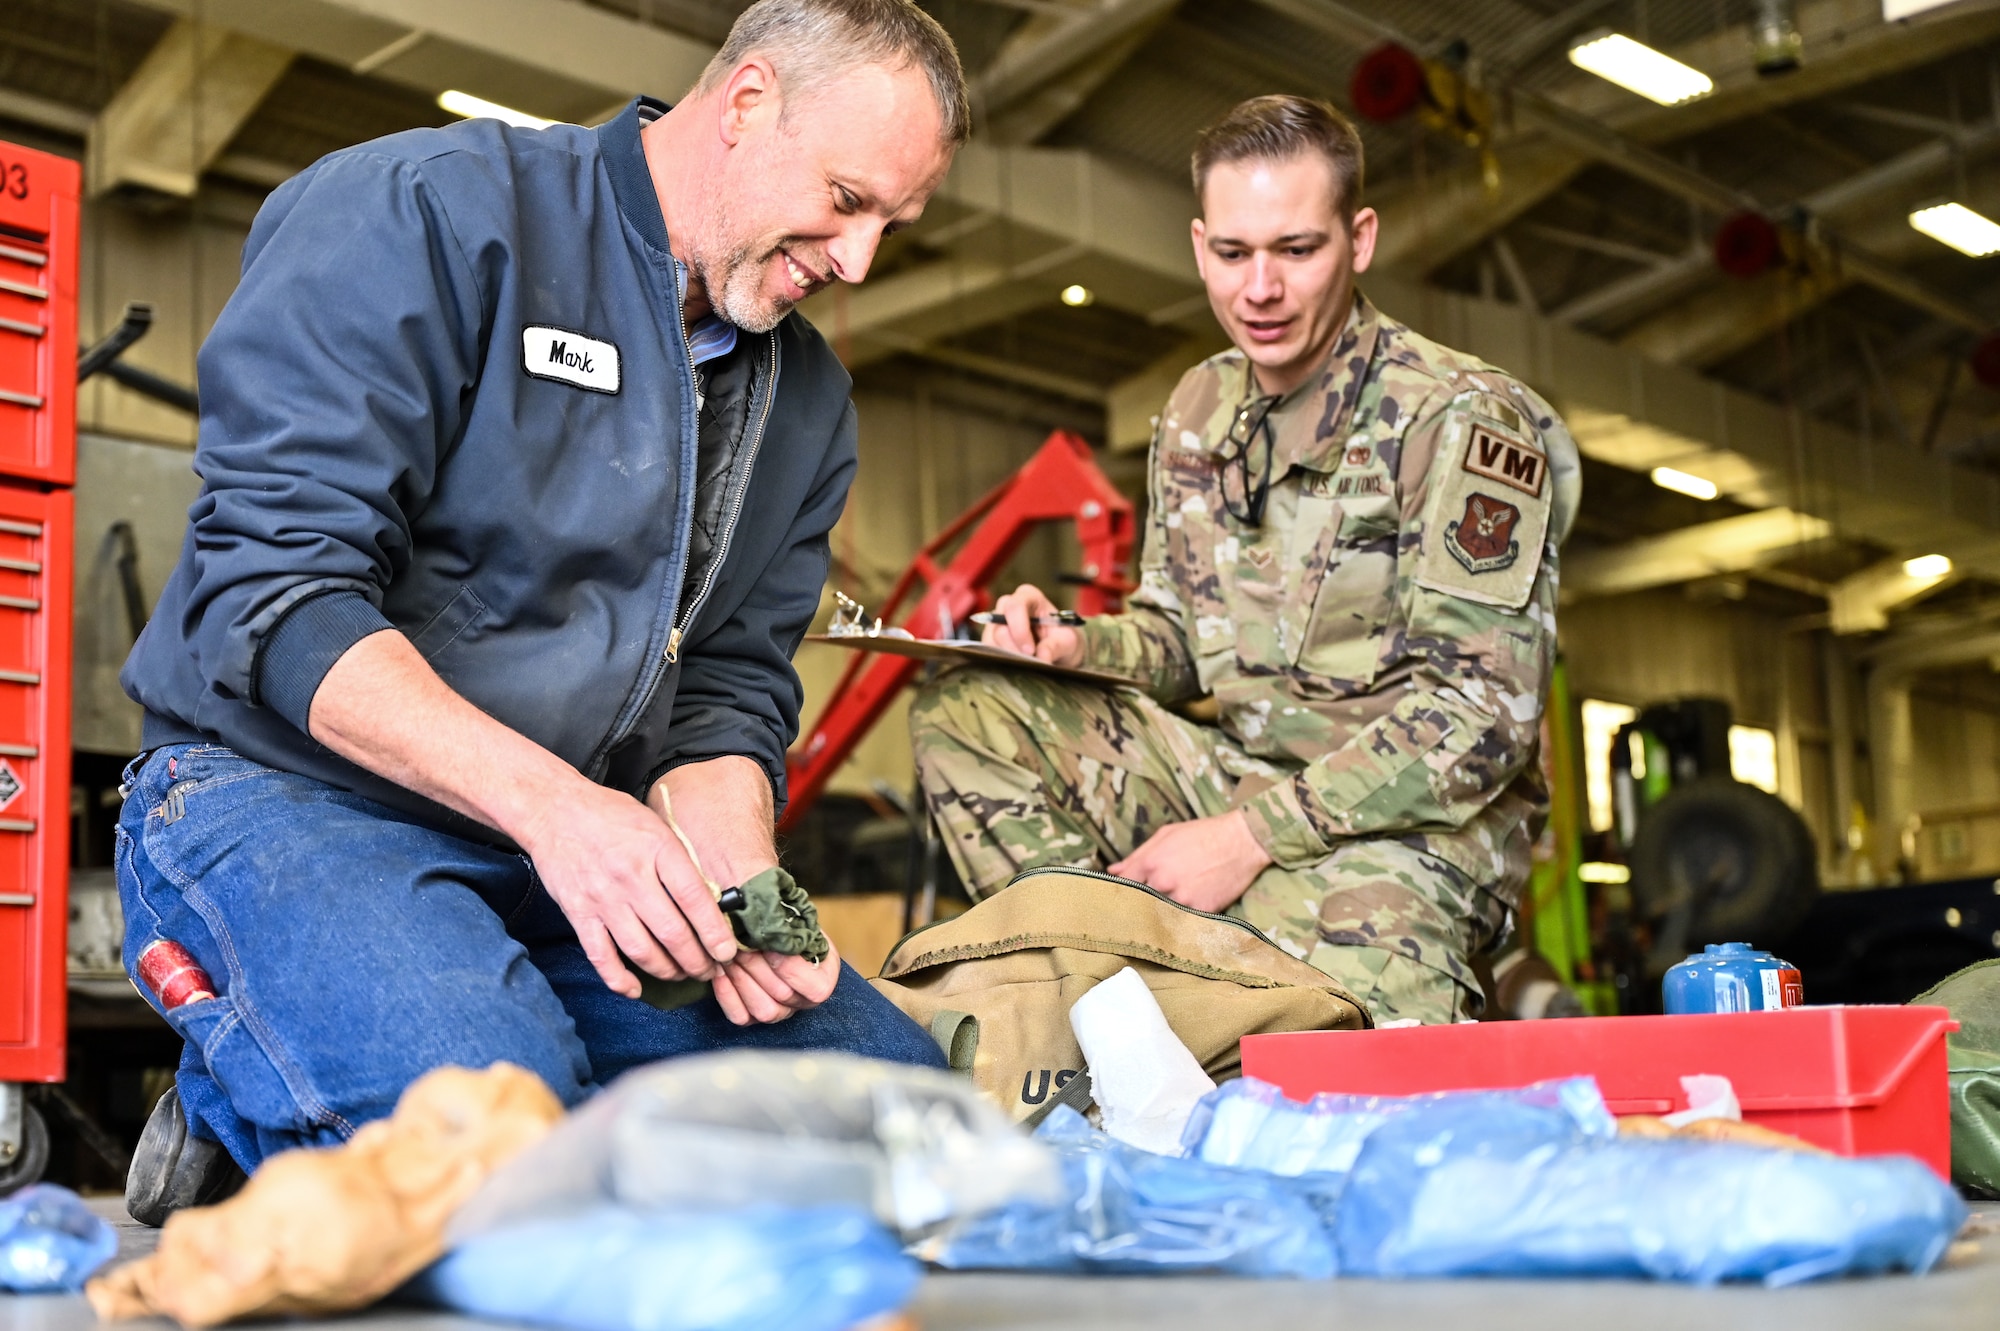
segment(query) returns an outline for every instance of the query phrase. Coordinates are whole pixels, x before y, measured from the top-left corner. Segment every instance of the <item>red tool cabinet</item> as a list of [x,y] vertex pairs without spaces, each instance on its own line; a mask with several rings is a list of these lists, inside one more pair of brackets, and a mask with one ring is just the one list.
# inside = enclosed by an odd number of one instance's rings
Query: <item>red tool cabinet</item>
[[0,142],[0,1082],[61,1081],[65,1069],[67,889],[69,866],[73,508],[70,489],[75,473],[79,166],[74,162]]

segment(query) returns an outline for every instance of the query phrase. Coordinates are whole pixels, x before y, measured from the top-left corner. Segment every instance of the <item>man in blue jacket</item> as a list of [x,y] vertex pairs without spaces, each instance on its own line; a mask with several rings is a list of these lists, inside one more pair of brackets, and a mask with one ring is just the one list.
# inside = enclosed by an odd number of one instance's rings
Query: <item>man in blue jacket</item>
[[[246,1170],[281,1148],[342,1141],[431,1067],[512,1061],[541,1075],[569,1103],[632,1064],[727,1045],[835,1048],[918,1063],[939,1061],[930,1040],[841,963],[742,951],[701,876],[736,884],[777,863],[772,834],[802,696],[790,659],[815,610],[857,454],[849,376],[793,305],[833,281],[861,281],[884,234],[916,218],[969,128],[964,79],[948,35],[909,0],[764,0],[747,10],[693,92],[672,109],[641,99],[600,129],[516,130],[487,119],[401,134],[331,155],[273,193],[249,234],[240,284],[200,353],[199,495],[178,565],[122,679],[145,710],[145,752],[130,768],[116,851],[129,967],[186,1043],[177,1090],[153,1116],[130,1186],[144,1219],[213,1193],[231,1155]],[[712,999],[669,1012],[642,1003],[634,972],[711,983]]]

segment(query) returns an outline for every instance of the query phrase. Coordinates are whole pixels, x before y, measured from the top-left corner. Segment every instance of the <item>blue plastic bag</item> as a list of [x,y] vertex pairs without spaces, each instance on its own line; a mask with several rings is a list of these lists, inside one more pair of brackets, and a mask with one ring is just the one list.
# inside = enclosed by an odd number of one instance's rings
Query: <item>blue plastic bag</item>
[[1928,1270],[1942,1254],[1967,1214],[1956,1194],[1917,1160],[1901,1157],[1858,1160],[1713,1142],[1601,1137],[1586,1134],[1560,1109],[1453,1098],[1396,1117],[1372,1131],[1348,1175],[1333,1224],[1343,1272],[1398,1277],[1466,1275],[1642,1276],[1700,1284],[1749,1279],[1777,1286],[1836,1275]]
[[1231,1169],[1139,1150],[1092,1129],[1079,1114],[1065,1106],[1054,1110],[1035,1135],[1054,1149],[1062,1167],[1066,1196],[1062,1202],[1018,1201],[972,1220],[952,1233],[917,1244],[916,1253],[946,1268],[1116,1273],[1217,1272],[1248,1276],[1324,1279],[1335,1274],[1334,1249],[1323,1218],[1339,1180],[1312,1176],[1290,1179],[1259,1171]]
[[1268,1171],[1289,1176],[1316,1173],[1346,1174],[1370,1134],[1394,1116],[1449,1101],[1485,1106],[1515,1104],[1562,1110],[1582,1133],[1605,1137],[1616,1136],[1617,1127],[1593,1078],[1573,1077],[1499,1091],[1453,1091],[1402,1097],[1322,1093],[1303,1103],[1289,1099],[1278,1087],[1247,1077],[1225,1083],[1203,1098],[1190,1116],[1182,1137],[1183,1154],[1209,1163]]
[[477,1316],[591,1331],[836,1331],[902,1307],[915,1289],[921,1270],[869,1213],[851,1206],[801,1209],[761,1208],[721,1212],[646,1212],[612,1206],[494,1231],[465,1242],[406,1286],[402,1295]]
[[75,1292],[117,1252],[118,1240],[114,1227],[91,1211],[75,1193],[58,1185],[39,1183],[0,1201],[0,1289],[13,1293]]

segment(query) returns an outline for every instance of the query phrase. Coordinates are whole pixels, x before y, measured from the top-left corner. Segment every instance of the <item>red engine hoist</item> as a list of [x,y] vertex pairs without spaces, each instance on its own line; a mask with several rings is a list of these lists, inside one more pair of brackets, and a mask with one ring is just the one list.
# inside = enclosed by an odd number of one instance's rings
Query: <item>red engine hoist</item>
[[[1076,602],[1084,616],[1116,611],[1132,585],[1124,573],[1132,554],[1136,523],[1133,505],[1115,489],[1094,462],[1088,445],[1074,433],[1056,430],[1021,469],[976,502],[919,551],[895,583],[881,611],[882,619],[921,637],[950,638],[970,615],[992,605],[988,586],[1039,523],[1074,520],[1083,561]],[[847,666],[812,729],[788,756],[789,804],[779,830],[791,830],[812,805],[834,773],[923,664],[920,660],[882,654],[858,653]],[[924,590],[900,621],[892,620],[921,581]],[[963,542],[943,565],[938,561],[963,537]]]

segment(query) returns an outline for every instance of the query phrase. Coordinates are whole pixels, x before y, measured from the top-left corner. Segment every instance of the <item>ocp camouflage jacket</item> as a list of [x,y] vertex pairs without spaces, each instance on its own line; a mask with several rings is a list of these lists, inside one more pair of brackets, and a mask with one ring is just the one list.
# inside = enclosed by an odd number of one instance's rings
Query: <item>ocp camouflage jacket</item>
[[1549,800],[1535,757],[1554,651],[1558,545],[1576,511],[1579,489],[1575,443],[1548,405],[1511,376],[1413,333],[1360,298],[1310,398],[1277,418],[1271,495],[1262,528],[1249,527],[1224,511],[1221,449],[1238,410],[1259,395],[1244,356],[1232,349],[1185,374],[1158,422],[1149,471],[1151,501],[1139,588],[1125,614],[1095,618],[1084,631],[1089,665],[1135,675],[1164,703],[1213,694],[1222,728],[1245,752],[1292,773],[1288,781],[1244,780],[1238,798],[1262,847],[1287,868],[1315,863],[1349,838],[1410,837],[1512,902]]

